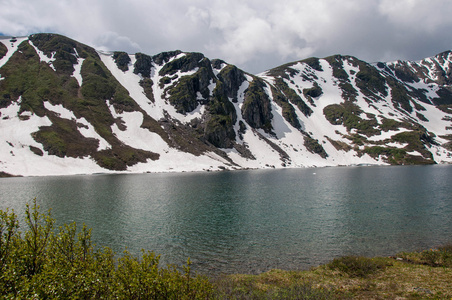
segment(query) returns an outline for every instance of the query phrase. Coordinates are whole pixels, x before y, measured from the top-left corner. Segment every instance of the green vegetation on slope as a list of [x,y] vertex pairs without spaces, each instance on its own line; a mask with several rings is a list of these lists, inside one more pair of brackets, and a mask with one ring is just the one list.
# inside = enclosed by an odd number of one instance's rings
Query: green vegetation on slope
[[334,104],[326,106],[323,111],[326,119],[333,125],[344,125],[347,129],[349,131],[356,128],[357,132],[367,136],[371,136],[380,133],[380,131],[378,128],[378,123],[374,115],[368,115],[369,119],[362,119],[359,115],[363,112],[358,106],[350,101],[345,101],[344,103],[338,104]]
[[316,81],[314,83],[312,88],[307,88],[303,89],[303,95],[308,99],[310,103],[314,103],[313,98],[316,98],[322,95],[323,93],[322,89],[321,88]]
[[192,70],[197,67],[203,66],[206,67],[211,65],[207,58],[205,58],[203,54],[199,53],[187,53],[179,58],[175,59],[164,65],[164,67],[159,71],[159,75],[163,77],[163,76],[167,75],[169,76],[173,75],[177,72],[187,72]]
[[309,152],[318,154],[319,155],[323,158],[329,157],[328,156],[322,145],[320,145],[318,140],[314,139],[307,135],[305,135],[304,138],[304,145]]
[[313,69],[319,71],[323,71],[323,70],[320,63],[319,59],[315,57],[313,57],[305,59],[299,62],[304,63],[308,65]]
[[[394,165],[430,164],[435,164],[432,154],[425,146],[434,143],[432,137],[423,128],[419,129],[411,128],[413,131],[407,131],[395,134],[391,138],[386,140],[385,142],[394,142],[402,144],[406,144],[402,149],[398,148],[377,146],[366,146],[360,153],[366,153],[375,158],[381,157],[387,162]],[[408,153],[415,151],[421,155],[413,155]]]
[[[286,82],[281,78],[276,78],[275,83],[275,85],[287,99],[289,102],[295,104],[303,114],[307,117],[308,117],[313,113],[312,109],[308,106],[296,92],[288,86]],[[320,95],[322,92],[319,86],[312,88],[316,90],[316,91],[311,93],[309,92],[303,95],[309,99],[311,99],[311,94],[316,94]],[[317,88],[319,88],[321,92],[319,92]],[[288,113],[291,114],[291,112]]]
[[41,117],[45,115],[43,101],[50,101],[51,103],[58,104],[76,97],[78,86],[77,81],[73,78],[67,75],[58,76],[46,63],[40,61],[39,57],[32,46],[26,41],[18,45],[18,50],[14,54],[2,68],[2,76],[6,78],[0,81],[0,107],[6,107],[13,101],[17,101],[21,96],[21,111],[29,111],[36,114]]
[[325,58],[331,66],[333,70],[333,76],[339,80],[339,86],[342,91],[342,97],[344,100],[355,101],[358,93],[351,84],[347,73],[343,67],[343,60],[347,60],[354,63],[356,59],[349,56],[344,56],[336,55]]
[[388,94],[386,87],[386,82],[384,77],[378,72],[376,68],[362,61],[356,60],[358,61],[353,62],[358,66],[360,71],[356,75],[356,85],[361,91],[364,95],[370,98],[376,99],[376,95],[380,94],[386,97]]
[[[57,59],[53,62],[56,72],[45,62],[41,62],[39,56],[27,40],[20,44],[14,54],[2,68],[1,72],[4,79],[0,81],[0,107],[5,107],[20,98],[20,112],[29,111],[41,117],[47,116],[52,122],[51,126],[41,127],[39,131],[32,134],[35,140],[43,144],[43,148],[51,155],[77,157],[91,156],[102,167],[115,170],[125,170],[128,166],[151,159],[158,159],[158,154],[133,148],[122,144],[112,133],[111,126],[120,121],[114,119],[107,104],[107,100],[112,104],[117,112],[130,111],[139,111],[139,107],[129,95],[126,89],[119,84],[102,62],[94,49],[87,47],[67,38],[51,34],[37,34],[30,37],[34,45],[49,57],[53,55]],[[97,151],[98,142],[93,139],[83,137],[78,130],[78,125],[75,120],[67,120],[60,118],[46,109],[43,104],[45,100],[54,105],[60,104],[72,111],[77,118],[84,117],[95,129],[113,148],[107,150]],[[83,85],[79,87],[77,80],[71,76],[73,72],[73,63],[77,63],[76,55],[85,58],[81,70]]]
[[29,38],[32,43],[47,56],[50,58],[53,56],[54,60],[53,64],[58,74],[72,75],[74,71],[73,65],[77,63],[77,57],[86,58],[90,56],[94,57],[98,56],[96,52],[93,48],[86,46],[66,37],[56,34],[45,34],[44,33],[31,35]]
[[275,101],[282,109],[282,115],[284,119],[288,122],[295,128],[299,130],[303,129],[299,121],[294,108],[289,102],[283,93],[272,87],[271,89],[272,93],[273,101]]
[[145,78],[141,80],[140,81],[139,83],[141,87],[142,87],[145,94],[148,99],[153,103],[155,102],[155,100],[153,92],[153,81],[149,78]]

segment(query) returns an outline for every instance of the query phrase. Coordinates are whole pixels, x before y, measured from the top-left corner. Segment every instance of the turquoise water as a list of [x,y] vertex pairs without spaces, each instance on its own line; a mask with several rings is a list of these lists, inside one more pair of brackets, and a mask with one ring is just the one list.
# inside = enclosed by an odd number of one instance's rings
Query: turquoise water
[[303,269],[326,262],[338,256],[347,254],[370,255],[391,255],[403,250],[417,250],[452,242],[452,166],[407,166],[403,167],[354,167],[243,171],[208,173],[101,175],[56,177],[12,178],[0,179],[0,209],[13,208],[18,214],[22,214],[26,203],[36,197],[42,209],[52,208],[52,214],[59,224],[75,221],[93,228],[93,238],[96,244],[110,247],[120,254],[125,248],[137,255],[142,248],[160,253],[164,263],[183,264],[189,256],[195,270],[212,274],[237,272],[258,273],[274,268]]

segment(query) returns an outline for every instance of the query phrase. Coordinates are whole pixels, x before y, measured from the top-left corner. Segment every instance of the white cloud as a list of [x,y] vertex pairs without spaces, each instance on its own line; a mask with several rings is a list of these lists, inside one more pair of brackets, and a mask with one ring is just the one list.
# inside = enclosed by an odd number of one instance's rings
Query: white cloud
[[124,36],[120,36],[117,32],[106,31],[108,32],[103,33],[96,38],[94,47],[99,50],[118,50],[127,52],[132,53],[141,52],[141,48],[138,43],[134,42],[129,38]]
[[283,1],[257,0],[242,1],[236,0],[171,0],[155,1],[137,0],[125,1],[113,0],[79,1],[57,0],[0,0],[0,26],[2,33],[9,35],[22,35],[38,32],[57,32],[93,46],[111,50],[136,51],[152,54],[176,49],[201,52],[211,58],[221,58],[250,72],[262,71],[286,62],[313,56],[322,57],[338,53],[352,55],[368,61],[403,59],[419,59],[452,48],[452,37],[449,32],[452,24],[452,19],[449,15],[452,10],[452,2],[448,0],[342,0],[287,0]]
[[387,16],[390,21],[395,24],[404,26],[411,29],[433,31],[445,25],[451,25],[452,21],[450,17],[452,10],[452,1],[436,0],[431,0],[427,1],[421,0],[400,0],[396,1],[388,0],[382,0],[379,6],[379,10],[383,15]]

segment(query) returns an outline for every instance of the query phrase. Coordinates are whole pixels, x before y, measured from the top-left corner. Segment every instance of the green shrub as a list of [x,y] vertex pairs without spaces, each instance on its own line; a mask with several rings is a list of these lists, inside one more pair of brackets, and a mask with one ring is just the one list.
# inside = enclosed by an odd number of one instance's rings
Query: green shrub
[[160,69],[159,74],[161,76],[169,75],[169,76],[173,75],[178,72],[187,72],[192,70],[197,67],[210,67],[210,63],[205,58],[203,54],[199,53],[186,53],[185,55],[177,59],[171,61],[166,64]]
[[155,100],[153,92],[153,81],[149,78],[145,78],[141,80],[140,81],[139,83],[141,87],[142,87],[145,94],[148,99],[153,103],[155,102]]
[[395,106],[396,107],[400,107],[410,113],[414,110],[413,109],[411,105],[410,106],[411,99],[406,88],[399,83],[391,80],[388,81],[388,82],[391,88],[391,99]]
[[363,134],[369,136],[380,133],[380,130],[376,127],[378,127],[378,123],[374,115],[370,115],[366,116],[370,119],[362,119],[359,115],[363,112],[357,105],[349,101],[345,101],[344,103],[338,104],[334,104],[326,106],[323,110],[324,117],[333,125],[338,125],[342,124],[346,127],[349,132],[352,129],[357,129],[358,133]]
[[[198,78],[193,75],[188,75],[180,78],[179,82],[175,85],[170,88],[168,93],[169,95],[169,102],[175,107],[177,112],[183,114],[193,111],[198,106],[196,86],[198,82]],[[162,83],[162,80],[159,81]],[[166,80],[163,82],[167,82]]]
[[386,132],[390,130],[397,130],[401,127],[404,127],[403,124],[393,119],[382,118],[382,123],[380,126],[381,130],[385,131]]
[[161,65],[164,63],[166,63],[172,58],[182,53],[180,50],[176,50],[176,51],[163,52],[159,54],[152,56],[152,59],[156,64]]
[[389,266],[387,262],[381,258],[370,258],[359,256],[343,256],[345,257],[336,258],[326,266],[330,268],[330,269],[339,271],[345,273],[351,277],[359,277],[363,278],[373,274]]
[[343,69],[343,59],[346,58],[339,55],[336,55],[325,58],[326,62],[327,60],[331,66],[333,70],[333,76],[342,81],[348,81],[348,76],[347,72]]
[[91,240],[91,230],[84,225],[80,230],[75,223],[64,225],[55,230],[54,225],[55,221],[49,213],[41,213],[35,198],[32,206],[26,205],[25,216],[26,227],[24,232],[19,232],[19,223],[14,213],[0,211],[0,297],[8,299],[206,299],[212,296],[213,287],[205,277],[193,275],[190,269],[190,260],[181,271],[175,266],[159,267],[159,257],[152,252],[143,252],[141,257],[136,257],[127,252],[118,259],[110,248],[94,247]]
[[305,63],[315,70],[319,71],[323,71],[322,67],[321,67],[319,59],[315,57],[313,57],[300,61],[303,63]]
[[416,115],[418,119],[425,122],[429,122],[429,120],[422,114],[418,112],[416,112]]
[[323,158],[329,157],[328,156],[328,155],[322,146],[322,145],[319,144],[318,140],[314,139],[309,136],[305,135],[307,136],[304,136],[304,145],[309,152],[318,154],[319,155]]
[[113,58],[118,68],[124,72],[128,70],[129,68],[128,66],[131,61],[131,60],[129,56],[126,52],[120,52],[118,51],[113,53]]
[[[313,112],[311,108],[307,105],[297,93],[286,84],[282,78],[276,78],[275,83],[276,86],[287,99],[287,101],[296,105],[305,116],[309,117]],[[291,109],[287,110],[286,108],[286,114],[290,115],[294,115],[295,119],[296,117],[295,112],[292,113],[293,109],[292,107]],[[294,120],[293,123],[295,124],[290,123],[295,127],[298,128],[300,127],[295,126],[296,124]],[[285,111],[283,106],[283,108],[283,115]],[[290,119],[294,119],[295,120],[292,116]]]
[[286,121],[290,123],[291,125],[297,129],[301,129],[302,127],[299,121],[294,108],[288,101],[286,97],[279,91],[274,88],[272,88],[272,93],[273,99],[282,109],[282,115]]
[[434,249],[425,250],[420,252],[403,252],[398,254],[397,256],[413,263],[422,264],[431,266],[436,267],[443,267],[452,268],[452,244],[448,244]]
[[171,83],[171,78],[167,76],[162,77],[159,81],[159,85],[161,89],[162,87],[163,89],[164,85]]
[[303,90],[303,94],[308,98],[309,97],[315,98],[320,96],[324,93],[323,92],[321,88],[317,83],[318,82],[314,82],[314,84],[312,88],[307,88]]
[[375,95],[380,93],[384,96],[388,95],[386,87],[386,83],[385,79],[376,68],[362,61],[358,61],[358,65],[360,70],[356,75],[356,85],[361,91],[364,95],[375,99]]
[[39,131],[33,134],[35,140],[43,145],[45,151],[47,151],[49,155],[55,155],[59,157],[63,157],[66,155],[67,147],[66,141],[57,133],[52,129],[55,129],[49,126],[44,126],[46,127],[41,127]]
[[348,82],[342,82],[338,84],[342,91],[342,97],[344,100],[355,101],[357,96],[358,96],[358,93],[354,87]]

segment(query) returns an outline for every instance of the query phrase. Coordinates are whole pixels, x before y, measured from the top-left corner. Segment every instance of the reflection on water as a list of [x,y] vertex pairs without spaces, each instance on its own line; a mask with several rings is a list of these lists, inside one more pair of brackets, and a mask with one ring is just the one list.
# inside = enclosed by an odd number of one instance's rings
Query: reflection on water
[[390,255],[399,251],[425,248],[452,241],[452,187],[449,182],[452,174],[452,166],[413,166],[409,167],[361,167],[223,172],[217,173],[108,175],[26,178],[9,178],[0,180],[0,209],[13,208],[19,213],[23,212],[24,204],[36,197],[44,210],[52,207],[52,213],[59,224],[75,221],[93,228],[93,238],[98,245],[110,246],[119,253],[126,249],[137,255],[142,248],[160,253],[164,263],[183,264],[189,256],[196,270],[209,273],[236,272],[261,272],[273,268],[298,269],[320,264],[340,255],[350,254],[371,255]]

